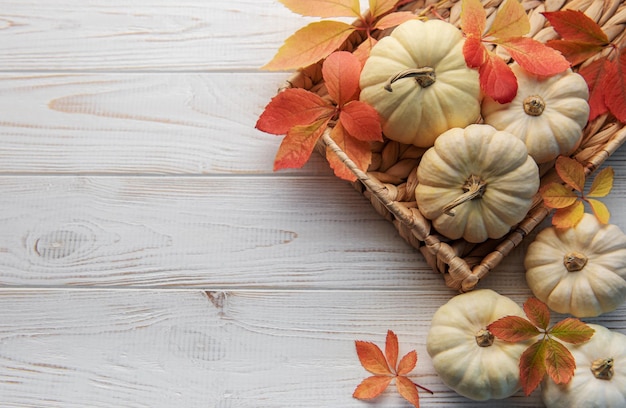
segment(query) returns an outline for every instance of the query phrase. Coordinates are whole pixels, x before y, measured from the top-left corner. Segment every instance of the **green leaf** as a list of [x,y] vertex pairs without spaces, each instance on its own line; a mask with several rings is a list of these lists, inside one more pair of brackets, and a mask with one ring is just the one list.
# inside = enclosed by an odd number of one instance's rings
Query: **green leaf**
[[594,335],[594,329],[593,329],[578,319],[574,318],[567,318],[555,324],[550,330],[549,334],[563,341],[574,344],[582,343],[587,341]]
[[527,340],[535,337],[541,333],[530,321],[518,316],[505,316],[488,325],[487,329],[496,337],[502,340],[510,342],[517,342]]
[[534,343],[523,352],[520,358],[520,380],[525,394],[530,395],[538,386],[546,375],[546,341],[541,340]]
[[575,360],[571,353],[564,345],[553,339],[548,338],[544,340],[546,353],[545,354],[545,359],[546,371],[549,377],[557,384],[565,384],[569,382],[573,376],[576,365]]
[[548,308],[545,303],[541,302],[539,299],[531,297],[524,303],[523,308],[527,316],[532,323],[536,326],[546,331],[550,321],[550,312]]

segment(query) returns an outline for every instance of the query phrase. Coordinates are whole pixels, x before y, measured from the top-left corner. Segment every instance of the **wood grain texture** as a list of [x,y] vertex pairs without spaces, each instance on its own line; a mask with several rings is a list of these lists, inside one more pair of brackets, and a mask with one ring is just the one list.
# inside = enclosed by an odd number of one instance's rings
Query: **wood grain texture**
[[[434,395],[422,393],[422,406],[503,407],[503,401],[472,402],[451,392],[437,377],[425,348],[425,334],[430,326],[430,315],[448,299],[445,290],[400,291],[210,291],[101,291],[97,290],[1,291],[0,302],[0,390],[4,406],[89,407],[160,407],[355,407],[374,406],[398,408],[407,406],[392,388],[373,405],[352,399],[351,392],[368,373],[360,366],[354,348],[354,340],[368,340],[383,346],[386,329],[393,329],[399,337],[401,354],[416,349],[420,360],[410,378],[434,391]],[[526,398],[519,393],[505,401],[508,407],[541,407],[537,393]],[[527,292],[519,290],[504,293],[517,301],[522,302]]]

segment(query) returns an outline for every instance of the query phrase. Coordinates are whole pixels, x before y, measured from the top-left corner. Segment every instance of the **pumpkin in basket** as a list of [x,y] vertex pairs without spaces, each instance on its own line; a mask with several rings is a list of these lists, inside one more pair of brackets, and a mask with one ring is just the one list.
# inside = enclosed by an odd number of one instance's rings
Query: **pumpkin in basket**
[[474,124],[464,128],[456,128],[446,131],[435,141],[435,145],[425,152],[417,170],[418,184],[415,191],[418,207],[423,215],[432,221],[435,229],[449,239],[464,238],[467,242],[479,243],[491,238],[501,238],[515,225],[520,222],[531,208],[533,197],[538,191],[540,178],[537,165],[529,155],[523,142],[513,135],[484,124]]
[[466,65],[462,50],[464,40],[460,30],[450,23],[438,20],[410,20],[398,26],[391,35],[383,38],[373,47],[361,73],[360,82],[361,91],[360,99],[375,108],[381,116],[383,132],[388,138],[406,144],[413,144],[419,147],[430,147],[441,133],[453,127],[464,127],[476,121],[480,114],[480,89],[477,72]]
[[518,80],[518,93],[511,103],[502,104],[488,97],[484,99],[482,106],[483,121],[497,129],[512,133],[525,142],[529,153],[538,164],[548,162],[560,155],[568,155],[575,149],[582,137],[582,131],[587,122],[590,109],[588,102],[589,93],[587,84],[582,76],[569,69],[563,73],[548,77],[539,77],[528,73],[517,64],[512,64],[511,68]]

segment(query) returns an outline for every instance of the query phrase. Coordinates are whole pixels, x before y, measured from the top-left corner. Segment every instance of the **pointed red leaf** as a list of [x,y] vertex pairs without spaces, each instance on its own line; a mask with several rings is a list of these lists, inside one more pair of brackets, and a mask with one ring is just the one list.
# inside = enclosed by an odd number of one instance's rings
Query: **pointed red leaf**
[[461,23],[462,32],[469,38],[470,37],[482,38],[482,36],[486,26],[486,12],[480,0],[462,0]]
[[275,158],[274,167],[274,171],[286,168],[298,168],[303,166],[309,159],[317,142],[326,128],[329,119],[325,118],[308,125],[296,126],[290,129],[282,141]]
[[364,380],[358,385],[353,394],[353,397],[359,399],[372,399],[378,396],[384,392],[393,379],[393,377],[389,376],[377,376],[379,375],[369,377]]
[[388,366],[385,356],[378,346],[370,342],[360,341],[355,341],[357,354],[362,365],[369,372],[376,375],[392,375],[392,373]]
[[487,32],[484,37],[493,37],[501,39],[506,39],[516,37],[520,37],[527,34],[530,30],[530,22],[525,10],[521,3],[517,0],[505,0],[496,13],[493,23]]
[[582,192],[585,185],[585,179],[584,166],[578,161],[572,158],[564,156],[559,156],[556,161],[555,166],[556,171],[560,178],[569,186],[577,191]]
[[480,86],[484,93],[499,103],[507,103],[512,101],[516,95],[518,87],[517,83],[517,79],[508,65],[500,58],[492,52],[485,52],[486,59],[479,69],[479,74]]
[[577,65],[585,61],[599,52],[604,48],[604,46],[590,43],[583,43],[574,41],[562,40],[548,40],[546,45],[560,52],[570,63],[573,66]]
[[388,330],[386,338],[385,353],[386,358],[389,368],[393,371],[395,371],[398,358],[399,350],[398,338],[392,330]]
[[407,21],[412,20],[418,18],[418,16],[411,12],[395,12],[387,15],[378,20],[374,27],[376,29],[383,30],[397,26]]
[[509,342],[515,342],[524,341],[535,337],[540,334],[539,330],[529,321],[519,316],[505,316],[488,325],[487,329],[495,336],[500,339]]
[[271,61],[261,68],[271,70],[290,70],[308,66],[326,57],[341,46],[344,42],[357,27],[343,22],[324,20],[326,21],[313,22],[297,31],[285,41]]
[[402,357],[398,365],[397,372],[398,375],[406,375],[410,373],[416,366],[418,357],[417,352],[414,350]]
[[331,17],[360,17],[360,4],[359,0],[308,0],[304,1],[300,0],[278,0],[284,5],[292,11],[301,15],[306,16],[320,17],[324,18]]
[[467,66],[471,68],[479,68],[483,64],[484,64],[487,57],[487,51],[480,38],[478,37],[467,37],[463,45],[463,53]]
[[525,313],[532,324],[533,324],[541,329],[546,330],[550,322],[550,312],[546,304],[540,301],[539,299],[531,297],[524,303],[523,308]]
[[559,52],[534,39],[523,37],[516,37],[504,41],[498,42],[524,70],[534,75],[547,76],[555,75],[565,71],[570,67],[570,62]]
[[613,63],[605,58],[600,58],[585,66],[581,67],[579,73],[585,80],[589,88],[589,97],[590,113],[589,120],[591,121],[607,112],[608,108],[605,102],[605,83],[607,82],[607,78],[615,68]]
[[530,395],[538,386],[546,375],[546,342],[541,340],[528,347],[522,354],[520,358],[520,378],[525,395]]
[[568,349],[562,344],[555,340],[549,338],[544,341],[546,344],[545,348],[546,350],[545,361],[547,375],[557,384],[565,384],[569,382],[573,376],[576,365],[574,358]]
[[398,2],[398,0],[369,0],[369,10],[373,17],[378,17],[392,10]]
[[613,65],[615,68],[611,70],[610,75],[608,75],[604,84],[605,90],[605,102],[610,112],[622,123],[626,123],[626,48],[623,48],[620,53],[620,57],[615,60]]
[[358,58],[349,52],[343,51],[338,51],[329,55],[322,65],[322,73],[329,95],[340,107],[349,101],[358,98],[359,88],[359,79],[362,66]]
[[372,107],[364,102],[358,101],[352,101],[344,106],[340,112],[339,120],[342,124],[349,135],[360,141],[382,141],[382,131],[380,117],[377,111]]
[[331,111],[331,106],[318,95],[300,88],[292,88],[279,93],[270,101],[256,123],[256,128],[262,131],[273,134],[280,135],[286,134],[292,127],[300,125],[307,125],[312,123]]
[[584,205],[582,201],[578,200],[572,205],[567,207],[558,209],[553,215],[552,219],[552,223],[556,228],[563,229],[571,228],[577,225],[579,221],[583,218],[584,214]]
[[579,344],[587,341],[594,335],[594,329],[584,323],[578,319],[569,317],[563,320],[554,325],[549,331],[550,335],[568,343],[575,344]]
[[[338,122],[331,132],[331,137],[341,149],[361,170],[366,171],[370,164],[372,155],[369,142],[360,141],[347,134],[341,122]],[[328,161],[336,176],[342,179],[350,181],[356,181],[356,176],[336,154],[328,146],[326,156]]]
[[559,35],[566,40],[599,45],[603,46],[608,45],[609,41],[608,37],[597,23],[581,11],[571,9],[552,12],[546,12],[542,13],[547,19]]
[[400,395],[415,407],[419,408],[419,395],[418,390],[416,384],[409,379],[400,375],[399,377],[396,377],[396,386],[398,391]]

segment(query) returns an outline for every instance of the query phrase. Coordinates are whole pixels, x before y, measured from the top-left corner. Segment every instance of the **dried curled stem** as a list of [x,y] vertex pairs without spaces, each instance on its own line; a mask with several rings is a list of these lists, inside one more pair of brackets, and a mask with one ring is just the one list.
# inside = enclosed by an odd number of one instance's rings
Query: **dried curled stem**
[[463,186],[464,193],[455,199],[445,206],[444,206],[442,210],[446,215],[453,216],[455,215],[452,210],[463,203],[474,199],[482,197],[486,189],[487,183],[483,181],[480,177],[474,175],[470,175]]
[[436,81],[436,75],[434,69],[430,67],[422,67],[420,68],[409,69],[400,72],[390,77],[384,85],[384,89],[389,92],[393,92],[392,84],[399,80],[407,78],[415,78],[415,80],[423,89],[435,83]]

